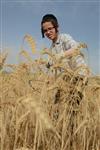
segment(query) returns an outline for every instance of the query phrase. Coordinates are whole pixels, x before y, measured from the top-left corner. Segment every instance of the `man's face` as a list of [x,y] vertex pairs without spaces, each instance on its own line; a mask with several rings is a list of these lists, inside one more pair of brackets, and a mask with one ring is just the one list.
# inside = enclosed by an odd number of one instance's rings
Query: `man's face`
[[45,36],[49,39],[53,41],[56,41],[57,40],[58,32],[56,32],[55,28],[52,23],[53,22],[46,22],[42,24],[43,29],[44,33]]

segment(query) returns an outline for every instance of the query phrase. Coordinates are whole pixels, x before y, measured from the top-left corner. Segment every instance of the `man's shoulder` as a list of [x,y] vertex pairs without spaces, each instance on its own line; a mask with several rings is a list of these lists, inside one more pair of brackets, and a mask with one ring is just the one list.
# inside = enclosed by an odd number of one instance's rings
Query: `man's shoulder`
[[70,34],[62,33],[61,34],[60,32],[59,37],[61,40],[66,40],[67,38],[67,40],[71,38]]

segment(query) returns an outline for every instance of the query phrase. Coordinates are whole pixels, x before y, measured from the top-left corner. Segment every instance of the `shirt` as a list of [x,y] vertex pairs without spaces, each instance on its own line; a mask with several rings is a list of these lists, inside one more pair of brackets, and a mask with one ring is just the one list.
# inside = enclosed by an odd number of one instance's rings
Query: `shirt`
[[69,49],[77,46],[79,44],[74,40],[73,39],[69,34],[59,34],[58,37],[57,41],[54,43],[53,42],[50,48],[53,54],[57,54],[63,51],[63,52]]
[[[57,54],[67,51],[71,48],[77,48],[77,47],[79,43],[74,40],[69,34],[59,34],[58,37],[57,41],[51,45],[50,49],[52,53],[53,54]],[[67,59],[66,60],[67,66],[69,66],[72,70],[77,68],[78,67],[82,65],[85,65],[86,67],[86,63],[85,62],[84,57],[80,56],[82,55],[77,55],[74,60],[74,62],[71,58]]]

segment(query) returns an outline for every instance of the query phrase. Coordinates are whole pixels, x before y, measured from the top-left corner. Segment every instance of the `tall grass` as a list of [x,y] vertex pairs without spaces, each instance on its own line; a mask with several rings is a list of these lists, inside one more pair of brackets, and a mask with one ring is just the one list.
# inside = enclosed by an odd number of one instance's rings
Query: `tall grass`
[[[1,71],[0,74],[0,122],[0,149],[3,150],[99,150],[100,148],[100,76],[88,76],[89,68],[85,66],[82,66],[73,71],[69,68],[65,68],[63,61],[55,59],[48,51],[42,53],[45,53],[53,60],[55,60],[54,63],[50,69],[46,69],[46,61],[43,59],[32,60],[28,59],[29,56],[27,55],[28,63],[24,62],[17,65],[2,64],[2,68],[9,67],[13,70],[8,74]],[[87,74],[86,76],[79,75],[80,69],[83,68]],[[72,57],[74,58],[76,54]]]

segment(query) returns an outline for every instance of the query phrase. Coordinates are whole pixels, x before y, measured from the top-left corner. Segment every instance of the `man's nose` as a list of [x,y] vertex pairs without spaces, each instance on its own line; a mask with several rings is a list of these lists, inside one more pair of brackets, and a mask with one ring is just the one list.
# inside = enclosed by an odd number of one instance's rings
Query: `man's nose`
[[47,33],[50,33],[50,30],[47,30]]

